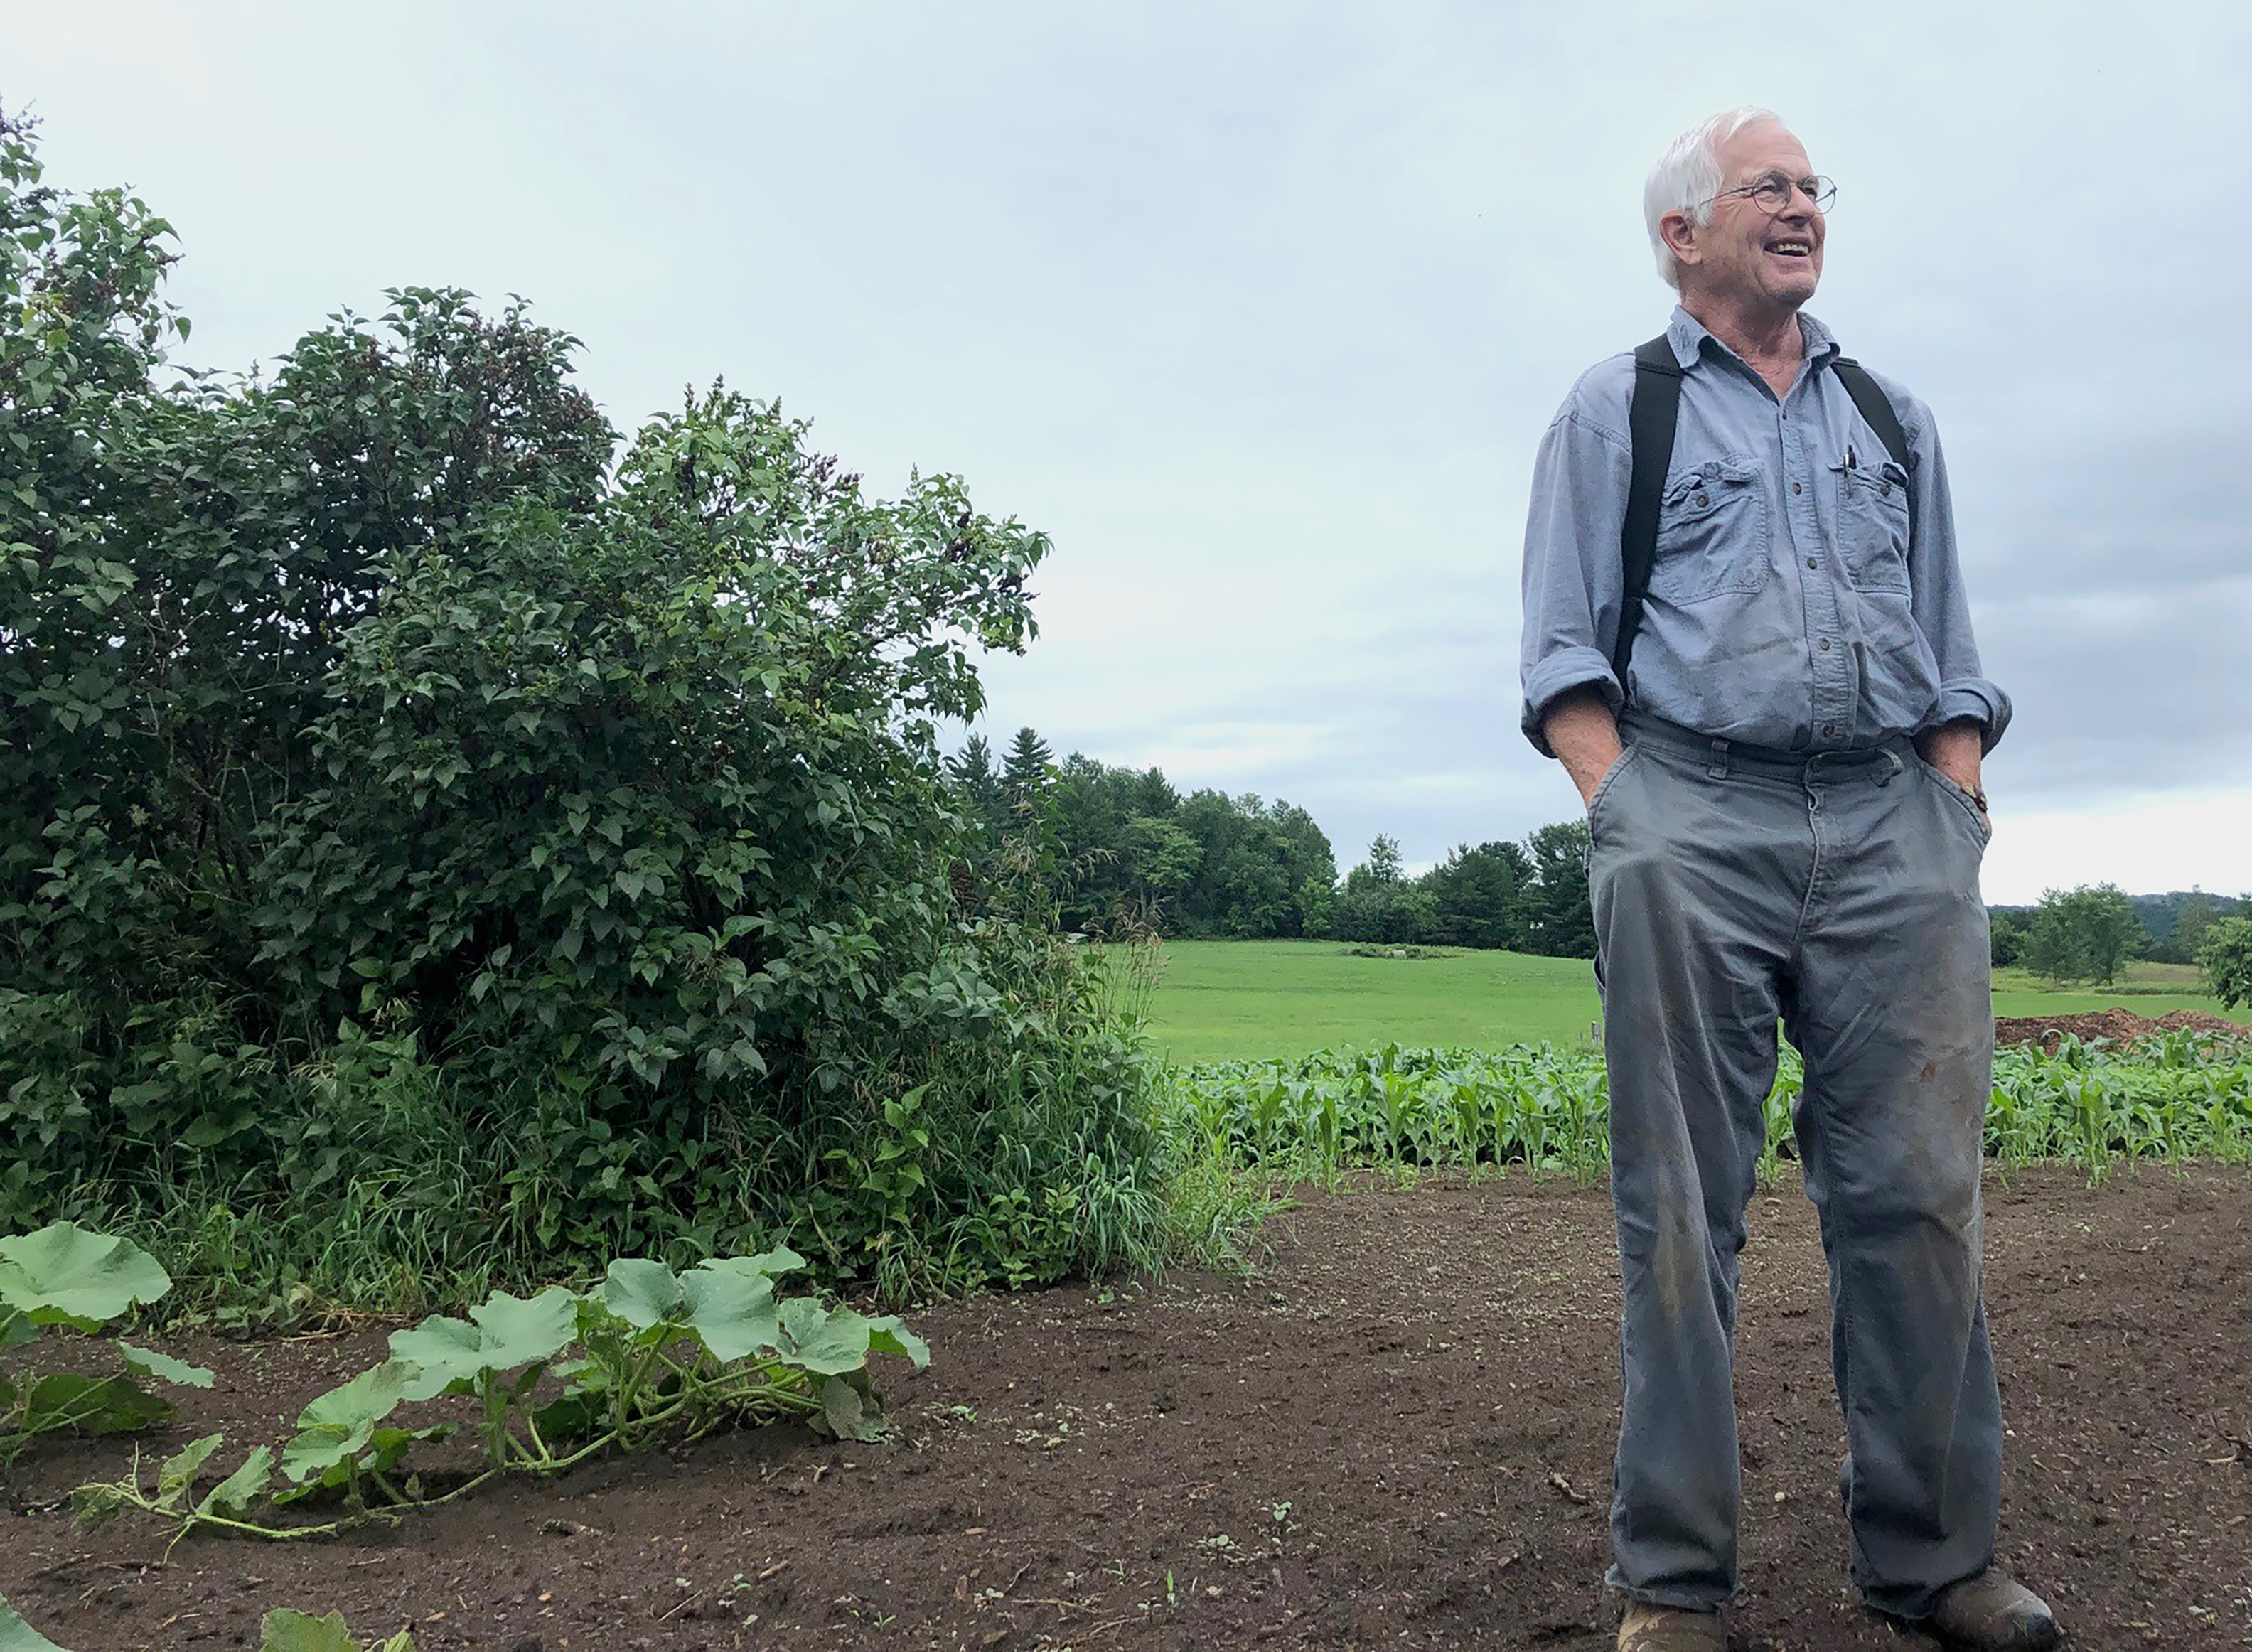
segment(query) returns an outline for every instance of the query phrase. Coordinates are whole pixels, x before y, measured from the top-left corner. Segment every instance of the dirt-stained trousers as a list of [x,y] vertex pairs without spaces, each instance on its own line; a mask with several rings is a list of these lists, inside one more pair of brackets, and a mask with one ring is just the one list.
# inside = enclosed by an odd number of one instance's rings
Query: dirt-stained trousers
[[1623,1411],[1611,1515],[1614,1588],[1646,1602],[1710,1610],[1728,1602],[1738,1585],[1739,1456],[1732,1383],[1740,1254],[1777,1058],[1778,1020],[1804,1059],[1793,1129],[1830,1268],[1832,1365],[1848,1442],[1840,1482],[1852,1531],[1852,1575],[1870,1605],[1909,1619],[1927,1615],[1938,1592],[1991,1562],[1998,1508],[2002,1424],[1981,1296],[1980,1143],[1993,1065],[1989,932],[1977,879],[1987,830],[1971,798],[1897,739],[1870,751],[1811,756],[1731,746],[1630,711],[1621,725],[1628,749],[1591,801],[1589,872],[1605,1008],[1613,1184],[1623,1281]]

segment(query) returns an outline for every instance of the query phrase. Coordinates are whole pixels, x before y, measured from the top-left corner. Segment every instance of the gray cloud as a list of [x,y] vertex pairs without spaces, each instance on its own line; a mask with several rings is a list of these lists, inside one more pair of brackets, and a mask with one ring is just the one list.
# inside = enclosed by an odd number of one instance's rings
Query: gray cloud
[[817,419],[816,439],[886,489],[914,464],[965,474],[979,503],[1052,532],[1034,651],[990,666],[993,725],[1033,722],[1057,746],[1307,805],[1350,861],[1382,829],[1418,860],[1565,814],[1570,792],[1515,732],[1516,561],[1533,443],[1576,373],[1662,325],[1670,298],[1651,273],[1637,198],[1649,158],[1689,121],[1747,97],[1777,106],[1843,186],[1818,310],[1859,357],[1907,381],[1935,408],[1945,437],[1984,654],[2020,706],[1996,781],[2066,815],[2186,787],[2252,788],[2252,587],[2245,582],[2252,365],[2240,326],[2248,236],[2236,214],[2252,113],[2236,82],[2252,46],[2252,11],[2216,0],[2148,15],[2019,0],[1972,8],[1910,0],[1875,15],[1795,6],[1331,4],[770,3],[636,13],[575,5],[168,6],[8,4],[4,98],[38,104],[58,182],[131,182],[180,226],[188,256],[176,281],[200,362],[238,365],[406,281],[521,292],[586,341],[585,381],[623,426],[716,374]]

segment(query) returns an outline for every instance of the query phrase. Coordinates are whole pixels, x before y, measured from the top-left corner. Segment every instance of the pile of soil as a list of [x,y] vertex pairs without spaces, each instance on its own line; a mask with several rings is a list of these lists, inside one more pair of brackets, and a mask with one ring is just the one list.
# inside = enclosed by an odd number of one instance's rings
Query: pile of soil
[[[1180,1270],[1158,1281],[972,1298],[913,1315],[934,1347],[929,1372],[883,1371],[899,1431],[889,1444],[835,1447],[785,1428],[708,1440],[678,1454],[597,1464],[553,1484],[506,1487],[329,1544],[275,1548],[200,1536],[164,1554],[162,1535],[127,1524],[81,1535],[46,1501],[124,1462],[122,1442],[66,1443],[19,1463],[0,1548],[0,1593],[73,1652],[187,1652],[254,1646],[265,1608],[341,1609],[363,1638],[411,1624],[420,1652],[733,1652],[733,1649],[1160,1652],[1407,1649],[1608,1652],[1616,1614],[1600,1586],[1618,1396],[1613,1219],[1605,1190],[1511,1177],[1317,1194],[1275,1223],[1261,1272],[1241,1279]],[[2000,1558],[2054,1601],[2076,1646],[2110,1652],[2252,1644],[2252,1230],[2242,1170],[2120,1170],[2099,1189],[2061,1168],[1989,1179],[1986,1294],[2010,1429]],[[1755,1199],[1739,1343],[1744,1503],[1742,1646],[1753,1652],[1930,1652],[1862,1612],[1846,1586],[1824,1265],[1807,1202],[1785,1186]],[[240,1345],[182,1338],[164,1346],[219,1366],[219,1383],[143,1450],[144,1462],[212,1428],[247,1445],[382,1350],[379,1333]]]
[[2252,1026],[2229,1021],[2200,1010],[2175,1010],[2152,1019],[2116,1007],[2097,1012],[2023,1018],[1998,1017],[1995,1024],[1997,1043],[2034,1043],[2054,1054],[2062,1035],[2068,1033],[2085,1042],[2100,1039],[2120,1045],[2156,1033],[2186,1030],[2244,1038],[2252,1035]]

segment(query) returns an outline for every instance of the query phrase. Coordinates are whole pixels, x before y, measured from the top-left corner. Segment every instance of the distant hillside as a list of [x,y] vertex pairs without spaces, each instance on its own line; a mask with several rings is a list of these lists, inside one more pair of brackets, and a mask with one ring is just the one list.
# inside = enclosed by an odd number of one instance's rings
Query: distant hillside
[[2209,917],[2240,915],[2252,910],[2252,906],[2244,896],[2233,899],[2193,891],[2155,895],[2137,895],[2130,898],[2144,924],[2154,941],[2164,941],[2172,936],[2185,903],[2194,899],[2206,903]]

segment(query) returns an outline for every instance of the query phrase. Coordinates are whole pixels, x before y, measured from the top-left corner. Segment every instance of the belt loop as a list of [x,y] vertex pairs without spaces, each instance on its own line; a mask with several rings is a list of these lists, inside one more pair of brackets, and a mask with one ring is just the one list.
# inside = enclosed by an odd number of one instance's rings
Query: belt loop
[[1877,785],[1881,788],[1887,785],[1905,771],[1905,766],[1901,759],[1896,752],[1887,746],[1881,751],[1888,764],[1887,771],[1878,779]]
[[1711,739],[1711,757],[1707,771],[1709,776],[1715,779],[1726,778],[1729,772],[1728,758],[1729,742],[1722,739]]

